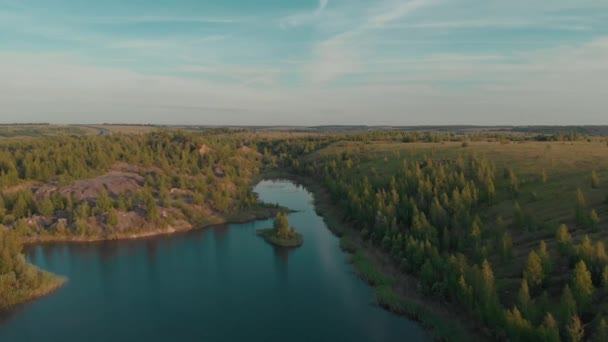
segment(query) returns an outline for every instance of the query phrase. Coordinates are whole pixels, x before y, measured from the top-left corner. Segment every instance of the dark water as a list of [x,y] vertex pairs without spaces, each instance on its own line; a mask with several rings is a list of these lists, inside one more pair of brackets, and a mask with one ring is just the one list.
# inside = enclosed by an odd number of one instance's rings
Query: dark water
[[339,248],[339,242],[326,228],[321,218],[316,215],[311,204],[312,197],[306,190],[286,181],[276,182],[264,181],[255,188],[264,201],[281,204],[302,211],[289,215],[290,222],[304,235],[304,245],[299,249],[288,251],[274,248],[255,235],[255,229],[271,227],[271,221],[230,225],[148,240],[113,242],[93,244],[56,244],[32,247],[27,252],[28,259],[43,268],[69,278],[68,285],[51,295],[23,306],[0,321],[0,342],[37,341],[87,342],[100,341],[408,341],[424,340],[428,338],[418,325],[401,317],[395,316],[373,305],[373,290],[356,277],[346,255]]

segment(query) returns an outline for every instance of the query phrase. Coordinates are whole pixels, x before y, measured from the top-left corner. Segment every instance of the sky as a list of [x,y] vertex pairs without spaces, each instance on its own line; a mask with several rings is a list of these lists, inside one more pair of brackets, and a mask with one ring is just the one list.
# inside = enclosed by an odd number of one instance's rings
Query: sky
[[333,124],[400,125],[434,125],[471,124],[481,125],[608,124],[608,0],[506,0],[103,0],[0,0],[0,122],[205,124],[212,125],[324,125]]

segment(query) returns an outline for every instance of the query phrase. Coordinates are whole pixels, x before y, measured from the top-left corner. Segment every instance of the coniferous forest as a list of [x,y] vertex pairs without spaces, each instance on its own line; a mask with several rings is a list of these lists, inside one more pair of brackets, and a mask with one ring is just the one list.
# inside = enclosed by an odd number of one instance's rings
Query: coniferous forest
[[141,134],[116,133],[104,136],[68,135],[0,139],[0,310],[56,289],[64,280],[27,264],[21,254],[22,244],[62,241],[78,242],[139,237],[169,233],[221,223],[276,217],[282,208],[259,202],[251,188],[261,178],[286,177],[305,184],[315,195],[316,206],[333,232],[341,237],[341,244],[362,277],[375,287],[377,303],[387,309],[419,320],[442,340],[469,340],[473,336],[488,340],[537,341],[608,341],[608,256],[605,250],[608,208],[608,144],[603,138],[576,133],[478,133],[465,135],[446,132],[373,131],[362,133],[272,133],[229,129],[191,130],[160,129]]

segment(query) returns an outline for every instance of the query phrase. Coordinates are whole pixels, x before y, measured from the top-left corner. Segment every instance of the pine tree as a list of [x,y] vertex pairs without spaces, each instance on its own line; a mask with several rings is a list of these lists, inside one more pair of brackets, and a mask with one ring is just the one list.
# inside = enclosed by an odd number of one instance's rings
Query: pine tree
[[518,295],[518,305],[521,309],[523,313],[526,318],[530,319],[534,316],[532,312],[533,308],[533,304],[530,296],[528,284],[526,279],[522,279],[520,289]]
[[608,322],[605,318],[601,318],[596,332],[595,335],[594,341],[601,342],[603,342],[608,341]]
[[577,224],[583,227],[587,227],[587,215],[585,214],[586,202],[585,197],[583,193],[579,188],[578,190],[577,188],[575,213],[576,219]]
[[599,223],[600,223],[600,219],[595,209],[592,209],[590,213],[589,219],[588,221],[591,228],[595,233],[598,229]]
[[517,196],[517,195],[519,192],[519,181],[515,173],[511,169],[509,172],[509,182],[510,190],[513,196]]
[[513,244],[512,240],[511,235],[507,230],[503,235],[501,242],[501,249],[503,258],[506,260],[510,259],[512,256],[512,252]]
[[45,197],[40,203],[39,208],[39,212],[44,216],[48,217],[54,214],[55,208],[53,203],[49,197]]
[[291,230],[289,225],[288,218],[286,213],[279,212],[277,214],[273,225],[277,236],[285,239],[290,237]]
[[544,185],[547,181],[547,174],[545,169],[542,170],[541,179],[541,180]]
[[566,325],[566,330],[569,341],[574,342],[582,342],[583,340],[584,334],[584,330],[581,322],[580,319],[577,315],[573,315],[570,320],[567,326]]
[[521,313],[515,305],[511,310],[507,310],[505,314],[505,319],[507,324],[507,328],[510,336],[514,337],[514,340],[523,340],[527,335],[531,328],[531,323],[522,316]]
[[593,170],[591,174],[591,186],[592,188],[596,189],[598,188],[600,183],[599,178],[595,170]]
[[24,193],[20,193],[17,198],[17,199],[13,205],[11,213],[16,218],[22,218],[27,216],[28,214],[29,207],[28,203],[23,194]]
[[107,221],[110,226],[115,227],[118,223],[118,217],[115,209],[113,208],[112,207],[108,213],[108,216]]
[[62,236],[67,234],[67,228],[63,219],[60,219],[55,225],[53,231],[56,235]]
[[567,227],[565,224],[561,224],[556,233],[556,238],[558,245],[559,248],[562,253],[562,254],[566,254],[570,252],[572,248],[572,239]]
[[549,342],[560,342],[559,327],[556,321],[551,313],[547,313],[544,318],[542,323],[541,330],[543,336],[543,340]]
[[2,222],[5,216],[6,212],[6,205],[3,197],[1,193],[0,194],[0,222]]
[[584,261],[581,260],[576,266],[574,271],[574,275],[572,283],[572,288],[577,298],[577,301],[584,309],[591,301],[594,290],[594,287],[592,281],[591,274],[588,269]]
[[566,284],[562,293],[560,304],[560,311],[561,321],[565,323],[574,315],[578,314],[578,306],[570,288],[569,285]]
[[108,212],[112,207],[112,201],[108,194],[106,190],[102,188],[99,192],[99,194],[96,203],[96,214],[100,214]]
[[524,276],[528,283],[530,285],[534,287],[541,285],[544,279],[544,276],[542,264],[540,257],[537,255],[535,251],[530,251],[529,255],[526,268],[524,271]]

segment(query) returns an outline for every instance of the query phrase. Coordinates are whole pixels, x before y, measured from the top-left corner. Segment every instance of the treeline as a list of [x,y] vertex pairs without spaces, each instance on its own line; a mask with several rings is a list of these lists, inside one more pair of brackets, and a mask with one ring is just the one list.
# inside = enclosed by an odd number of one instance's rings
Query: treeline
[[[598,341],[608,341],[608,314],[594,303],[608,295],[608,261],[602,240],[593,242],[587,237],[575,246],[565,224],[558,228],[539,224],[517,204],[513,210],[513,220],[506,222],[500,217],[492,219],[483,215],[484,211],[499,200],[517,198],[520,184],[516,173],[509,169],[499,172],[489,161],[472,156],[451,161],[404,161],[400,169],[391,176],[384,176],[373,171],[366,173],[357,168],[363,157],[355,152],[345,152],[316,158],[292,159],[292,171],[322,183],[344,215],[344,220],[357,229],[362,237],[389,255],[403,272],[417,276],[423,293],[463,309],[491,331],[492,338],[504,340],[539,341],[580,341],[589,336]],[[520,289],[517,294],[506,293],[495,277],[494,267],[509,268],[513,261],[513,233],[540,229],[551,231],[560,250],[551,253],[543,240],[529,255],[526,263],[519,273]],[[587,208],[583,194],[579,191],[574,212],[580,228],[593,232],[600,220],[596,212]],[[377,133],[349,136],[357,141],[393,138],[400,141],[402,133]],[[425,135],[407,134],[408,138],[427,139]],[[432,139],[452,138],[448,135],[431,135]]]

